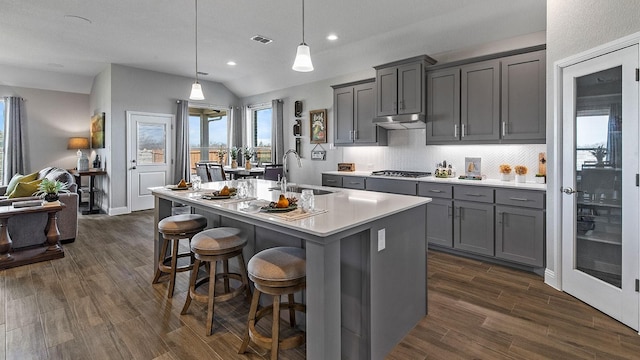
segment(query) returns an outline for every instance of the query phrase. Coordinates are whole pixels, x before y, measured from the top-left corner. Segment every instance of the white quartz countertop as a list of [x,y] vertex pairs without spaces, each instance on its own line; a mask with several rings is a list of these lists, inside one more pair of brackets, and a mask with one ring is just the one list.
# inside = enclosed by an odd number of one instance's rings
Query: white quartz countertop
[[413,178],[382,176],[372,176],[370,171],[356,171],[352,172],[336,171],[326,171],[322,174],[346,176],[352,176],[389,179],[404,181],[435,182],[433,183],[447,183],[457,185],[488,186],[492,187],[511,188],[530,190],[546,191],[546,184],[540,184],[533,181],[528,181],[525,183],[517,183],[513,180],[509,181],[504,181],[497,179],[471,180],[464,180],[456,178],[437,178],[432,176]]
[[[155,187],[150,189],[154,195],[164,198],[215,210],[216,212],[233,214],[248,219],[255,219],[318,236],[324,237],[394,214],[428,203],[432,199],[425,197],[409,196],[367,191],[305,185],[298,185],[307,188],[323,189],[333,192],[325,195],[315,195],[315,208],[327,211],[322,213],[297,220],[285,220],[271,213],[257,212],[259,208],[255,206],[277,200],[281,191],[268,189],[277,186],[275,181],[256,179],[247,179],[250,189],[250,196],[256,199],[243,201],[207,200],[201,196],[214,190],[219,190],[225,185],[236,187],[237,181],[226,181],[203,183],[203,189],[199,191],[185,190],[171,190],[165,187]],[[287,197],[294,196],[300,198],[300,193],[287,193]]]

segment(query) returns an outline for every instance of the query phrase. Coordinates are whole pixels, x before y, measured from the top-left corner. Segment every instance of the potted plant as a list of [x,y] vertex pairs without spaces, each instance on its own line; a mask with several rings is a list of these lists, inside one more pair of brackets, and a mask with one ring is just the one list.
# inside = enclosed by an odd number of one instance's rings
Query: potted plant
[[544,174],[539,174],[539,173],[535,175],[535,177],[536,183],[543,184],[547,183],[546,182],[546,175]]
[[501,180],[504,181],[509,181],[510,179],[510,175],[512,170],[510,165],[508,164],[501,164],[499,167],[499,171],[501,175]]
[[607,152],[603,145],[601,145],[596,148],[590,151],[590,152],[596,159],[596,166],[604,166],[604,158]]
[[527,167],[522,165],[516,165],[515,168],[515,174],[516,172],[515,181],[518,183],[525,183],[526,181],[526,175],[528,171]]
[[50,180],[45,178],[38,186],[38,190],[34,195],[44,198],[45,201],[49,202],[53,202],[59,200],[59,193],[65,193],[69,192],[68,187],[70,186],[66,183],[63,183],[57,180]]
[[218,158],[218,162],[222,165],[226,164],[225,163],[225,159],[224,158],[227,153],[226,149],[219,148],[217,152]]
[[240,150],[236,147],[232,147],[230,151],[231,160],[232,158],[231,166],[233,169],[237,168],[237,159],[239,151]]
[[245,159],[245,169],[249,170],[250,168],[251,170],[251,164],[250,160],[253,158],[255,153],[253,149],[248,147],[245,147],[243,151],[243,155]]

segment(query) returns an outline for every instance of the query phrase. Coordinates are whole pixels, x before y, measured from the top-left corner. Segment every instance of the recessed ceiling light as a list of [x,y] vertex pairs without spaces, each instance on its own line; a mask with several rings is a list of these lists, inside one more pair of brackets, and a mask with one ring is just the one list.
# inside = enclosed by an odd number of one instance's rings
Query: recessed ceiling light
[[227,65],[231,66],[235,66],[237,65],[236,62],[232,61],[229,61],[228,60]]
[[334,41],[338,39],[338,36],[334,34],[331,34],[327,36],[327,40]]

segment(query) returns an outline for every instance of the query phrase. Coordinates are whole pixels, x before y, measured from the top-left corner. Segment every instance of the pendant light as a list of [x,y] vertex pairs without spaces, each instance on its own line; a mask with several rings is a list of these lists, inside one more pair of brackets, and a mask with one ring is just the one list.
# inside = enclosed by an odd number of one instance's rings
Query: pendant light
[[304,38],[304,0],[302,0],[302,42],[297,48],[296,58],[295,59],[292,68],[294,71],[305,72],[309,72],[314,70],[310,54],[310,50],[309,46],[305,43]]
[[205,100],[201,85],[198,81],[198,42],[197,40],[198,24],[197,20],[198,4],[197,0],[195,0],[195,71],[196,69],[195,76],[195,81],[192,85],[191,93],[189,99],[192,100]]

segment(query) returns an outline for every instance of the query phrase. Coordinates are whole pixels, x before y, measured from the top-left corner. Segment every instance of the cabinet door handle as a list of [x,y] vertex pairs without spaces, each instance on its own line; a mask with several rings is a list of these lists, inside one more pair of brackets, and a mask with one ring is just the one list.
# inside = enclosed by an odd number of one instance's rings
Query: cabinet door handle
[[464,138],[465,136],[465,124],[462,124],[461,127],[461,137]]
[[455,218],[460,218],[460,215],[461,211],[460,207],[455,207],[454,219]]
[[403,110],[405,109],[404,102],[405,101],[399,101],[399,108]]
[[479,197],[481,197],[485,195],[474,193],[465,193],[466,196]]
[[356,140],[358,139],[358,132],[357,130],[353,130],[354,136],[353,135],[355,141]]
[[450,204],[448,207],[447,205],[448,211],[448,217],[452,217],[453,213],[452,212],[452,207]]
[[393,111],[397,111],[397,102],[393,102]]
[[510,200],[519,201],[525,201],[523,202],[530,201],[526,198],[510,197],[509,197]]
[[325,181],[328,183],[333,183],[338,182],[336,180],[328,179]]
[[431,189],[428,191],[435,193],[442,193],[443,191],[435,189]]
[[359,185],[362,183],[360,182],[356,182],[352,181],[348,183],[351,185]]
[[504,212],[499,212],[497,213],[498,217],[498,224],[503,224],[503,216]]
[[506,121],[503,121],[502,124],[502,135],[503,137],[506,136]]
[[454,138],[457,138],[458,136],[458,125],[456,124],[454,124]]

